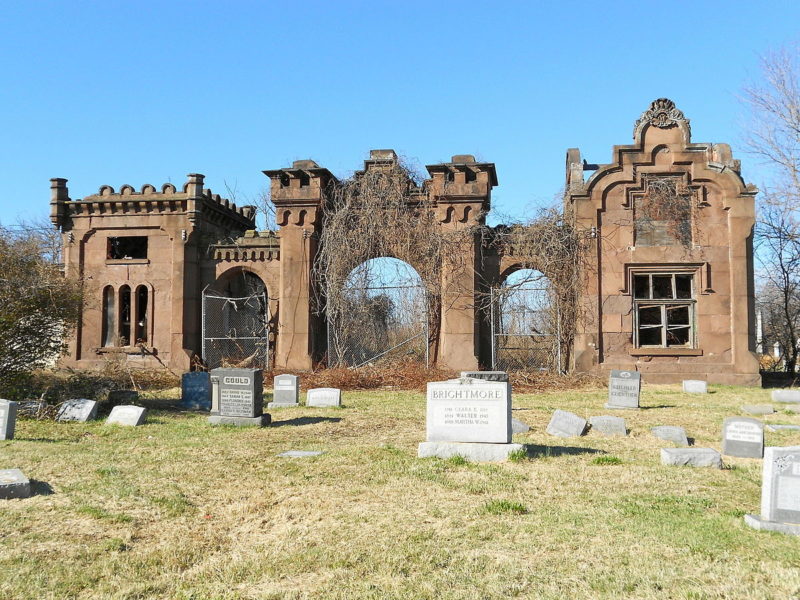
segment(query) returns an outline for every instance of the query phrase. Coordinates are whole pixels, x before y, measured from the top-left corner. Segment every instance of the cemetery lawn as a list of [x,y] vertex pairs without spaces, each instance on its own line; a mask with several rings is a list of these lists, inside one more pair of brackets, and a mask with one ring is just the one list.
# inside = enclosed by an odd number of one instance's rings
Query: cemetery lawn
[[[304,407],[272,410],[274,424],[264,429],[209,427],[203,414],[169,409],[166,401],[151,399],[148,423],[141,427],[20,420],[14,441],[0,441],[0,468],[20,468],[34,482],[35,496],[29,499],[0,501],[0,599],[169,599],[362,598],[713,599],[786,599],[800,596],[800,539],[747,528],[742,515],[760,511],[761,460],[724,457],[725,470],[661,466],[659,450],[663,444],[648,432],[655,425],[682,425],[698,447],[720,448],[721,422],[745,404],[769,403],[768,390],[712,386],[708,395],[684,395],[678,386],[644,385],[641,411],[605,411],[606,390],[514,395],[514,416],[533,427],[513,440],[528,445],[529,457],[502,464],[468,464],[462,460],[416,459],[416,451],[425,434],[425,399],[423,393],[382,391],[344,392],[344,408],[312,409]],[[558,439],[543,432],[556,407],[585,416],[611,414],[627,418],[628,438],[604,438],[595,433],[580,438]],[[799,431],[766,432],[766,445],[799,445]],[[783,411],[763,418],[766,423],[800,424],[800,415]],[[275,455],[291,449],[325,451],[313,458],[282,458]]]

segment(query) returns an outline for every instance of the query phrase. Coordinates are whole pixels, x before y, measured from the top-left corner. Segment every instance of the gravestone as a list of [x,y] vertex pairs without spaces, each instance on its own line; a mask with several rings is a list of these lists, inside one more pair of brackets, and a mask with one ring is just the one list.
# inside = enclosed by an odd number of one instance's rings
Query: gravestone
[[210,410],[212,403],[212,389],[210,375],[208,372],[190,372],[182,374],[181,385],[181,407],[193,410]]
[[511,421],[512,425],[512,434],[526,433],[530,430],[530,426],[519,420],[513,417]]
[[696,393],[703,394],[707,393],[707,382],[700,380],[683,380],[683,391],[686,393]]
[[18,402],[0,399],[0,440],[10,440],[14,437],[17,413]]
[[612,370],[609,378],[608,401],[604,408],[613,409],[630,409],[639,408],[639,403],[641,384],[641,374],[637,371]]
[[663,465],[701,467],[722,468],[722,461],[719,452],[710,448],[661,448],[661,461]]
[[800,535],[800,445],[791,447],[767,447],[764,452],[761,505],[761,515],[745,515],[745,522],[753,528]]
[[627,436],[627,430],[625,421],[622,417],[610,416],[593,416],[595,417],[590,417],[589,422],[592,431],[595,431],[602,435],[611,436]]
[[56,416],[56,420],[62,422],[70,421],[85,422],[93,420],[97,417],[98,402],[88,399],[72,399],[64,402],[60,405]]
[[306,398],[306,407],[341,407],[341,390],[334,388],[315,388],[308,390]]
[[757,419],[745,417],[729,417],[724,420],[722,434],[722,454],[730,456],[753,458],[762,458],[764,449],[764,432],[763,423]]
[[462,371],[461,376],[462,378],[466,377],[476,379],[482,379],[488,381],[509,382],[509,377],[507,372],[499,371]]
[[324,453],[321,451],[316,451],[294,450],[290,450],[284,452],[277,455],[279,457],[302,458],[322,455]]
[[557,409],[553,414],[550,422],[547,427],[546,432],[551,435],[559,437],[574,437],[583,435],[587,424],[586,420],[570,412]]
[[771,405],[763,404],[758,405],[745,405],[741,407],[742,412],[753,415],[767,415],[772,414],[776,411],[774,409]]
[[6,469],[0,471],[0,499],[27,498],[31,496],[31,487],[29,481],[19,469]]
[[512,452],[522,450],[522,445],[511,443],[512,432],[511,415],[511,388],[508,382],[489,381],[481,379],[462,378],[443,382],[431,382],[427,384],[426,441],[419,445],[418,454],[420,458],[433,456],[444,458],[459,455],[472,461],[489,461],[506,460]]
[[800,430],[800,425],[773,424],[769,424],[765,426],[766,430],[771,432],[788,431],[795,431]]
[[144,424],[147,410],[143,407],[128,405],[118,405],[113,407],[106,421],[106,424],[114,424],[126,426],[138,426]]
[[771,396],[772,402],[787,403],[800,403],[800,390],[794,390],[783,389],[779,390],[773,390]]
[[220,368],[212,370],[211,374],[219,378],[219,388],[218,411],[209,415],[208,422],[213,425],[226,424],[240,426],[263,426],[269,423],[271,419],[270,415],[263,413],[263,372],[258,369],[239,369]]
[[659,426],[651,428],[651,434],[662,440],[672,442],[681,447],[688,447],[689,443],[684,428],[676,426]]
[[273,401],[268,404],[268,408],[285,407],[295,407],[299,405],[299,377],[294,375],[289,375],[285,374],[274,377],[273,384]]

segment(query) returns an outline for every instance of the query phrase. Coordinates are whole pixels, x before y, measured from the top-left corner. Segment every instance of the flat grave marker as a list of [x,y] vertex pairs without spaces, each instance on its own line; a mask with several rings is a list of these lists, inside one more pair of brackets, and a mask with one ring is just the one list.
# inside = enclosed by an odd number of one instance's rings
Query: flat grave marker
[[745,405],[741,407],[742,412],[753,415],[767,415],[772,414],[776,411],[774,409],[771,405],[763,404],[757,405]]
[[800,390],[795,390],[781,389],[779,390],[773,390],[771,394],[771,398],[773,402],[786,403],[800,403]]
[[724,420],[722,432],[722,455],[750,458],[762,458],[764,449],[764,427],[762,422],[757,419],[745,417],[729,417]]
[[283,407],[295,407],[299,405],[299,376],[288,374],[274,376],[273,383],[273,400],[268,404],[268,408]]
[[611,370],[609,378],[608,400],[604,408],[613,409],[634,409],[639,408],[639,404],[641,387],[641,373],[637,371]]
[[311,407],[341,407],[341,390],[334,388],[315,388],[308,390],[306,398],[306,406]]
[[143,407],[128,405],[118,405],[113,407],[111,412],[106,420],[106,424],[114,424],[126,426],[139,426],[145,423],[147,410]]
[[610,436],[627,436],[627,430],[624,418],[613,416],[594,416],[589,418],[589,423],[591,427],[591,431],[595,431],[601,435]]
[[683,391],[686,393],[690,393],[707,394],[707,382],[702,380],[683,380]]
[[10,440],[14,437],[17,413],[18,402],[0,399],[0,440]]
[[766,447],[764,453],[762,484],[761,515],[745,515],[745,523],[755,528],[800,535],[800,445],[790,447]]
[[59,406],[56,417],[56,421],[65,422],[69,421],[86,422],[97,418],[98,402],[88,399],[72,399],[64,402]]
[[688,447],[689,445],[688,439],[684,428],[676,426],[657,426],[650,429],[652,434],[653,435],[662,440],[672,442],[682,447]]
[[722,461],[719,452],[710,448],[661,448],[661,461],[663,465],[680,466],[722,468]]
[[582,436],[586,429],[587,421],[575,414],[564,410],[556,409],[546,429],[547,434],[559,437],[575,437]]

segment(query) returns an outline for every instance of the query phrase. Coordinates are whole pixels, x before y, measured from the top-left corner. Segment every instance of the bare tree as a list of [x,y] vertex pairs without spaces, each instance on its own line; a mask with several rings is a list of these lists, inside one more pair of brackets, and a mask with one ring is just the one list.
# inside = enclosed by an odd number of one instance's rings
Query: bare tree
[[800,340],[800,46],[794,45],[765,55],[761,62],[762,81],[744,87],[742,99],[749,110],[745,139],[747,150],[761,159],[766,169],[766,181],[762,184],[761,203],[756,229],[756,257],[761,267],[759,275],[760,283],[759,303],[765,322],[767,336],[781,344],[787,372],[795,374],[798,364],[798,344]]

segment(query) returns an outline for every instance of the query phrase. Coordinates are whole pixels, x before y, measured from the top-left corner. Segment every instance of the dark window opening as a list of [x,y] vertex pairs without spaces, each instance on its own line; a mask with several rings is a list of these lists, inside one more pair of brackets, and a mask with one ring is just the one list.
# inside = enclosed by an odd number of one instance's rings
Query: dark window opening
[[119,346],[127,346],[130,344],[131,324],[131,290],[129,286],[125,285],[120,288],[119,295]]
[[147,343],[148,339],[148,290],[146,286],[140,285],[136,290],[136,313],[135,336],[136,344]]
[[477,177],[477,176],[476,172],[471,169],[466,169],[465,174],[465,179],[466,183],[468,183],[476,181]]
[[108,238],[108,242],[107,259],[112,260],[137,259],[147,259],[148,239],[146,236],[129,236],[127,237],[112,237]]
[[693,278],[691,274],[658,273],[654,274],[633,274],[634,315],[636,320],[635,329],[635,346],[640,347],[681,347],[690,348],[694,347],[694,323]]
[[115,318],[114,289],[110,286],[106,286],[103,291],[103,307],[102,336],[102,346],[107,347],[115,346],[115,332],[114,328]]

